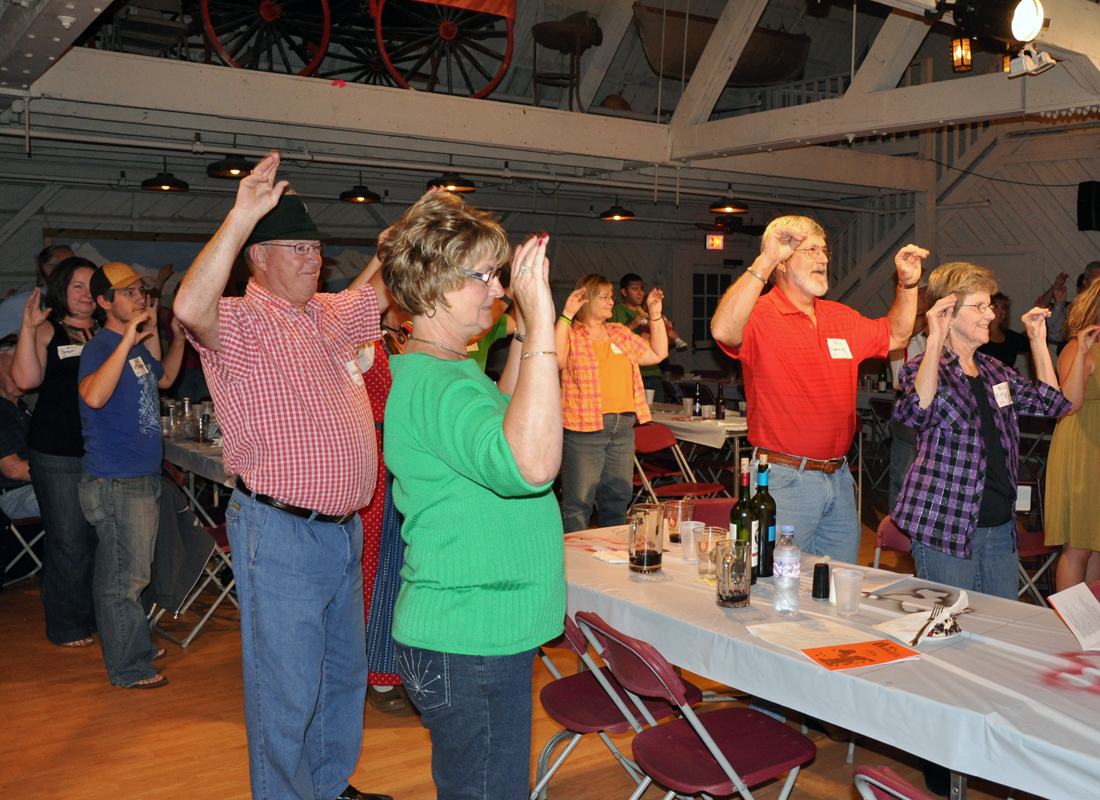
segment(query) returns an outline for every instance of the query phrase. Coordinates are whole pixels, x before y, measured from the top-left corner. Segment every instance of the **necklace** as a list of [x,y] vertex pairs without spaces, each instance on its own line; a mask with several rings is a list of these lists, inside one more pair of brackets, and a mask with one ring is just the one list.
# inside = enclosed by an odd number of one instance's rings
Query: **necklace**
[[421,342],[435,346],[448,351],[456,355],[463,359],[469,359],[468,355],[455,350],[443,344],[433,341],[424,339],[413,335],[409,335],[409,339]]

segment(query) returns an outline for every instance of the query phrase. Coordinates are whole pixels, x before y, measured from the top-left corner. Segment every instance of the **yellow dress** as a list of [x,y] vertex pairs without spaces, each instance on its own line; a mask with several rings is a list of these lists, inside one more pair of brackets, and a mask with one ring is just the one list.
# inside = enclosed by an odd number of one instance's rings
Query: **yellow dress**
[[1096,367],[1086,383],[1083,406],[1076,414],[1061,419],[1056,426],[1048,457],[1045,515],[1046,545],[1070,544],[1074,547],[1100,551],[1100,485],[1097,480],[1100,475],[1100,345],[1090,351]]

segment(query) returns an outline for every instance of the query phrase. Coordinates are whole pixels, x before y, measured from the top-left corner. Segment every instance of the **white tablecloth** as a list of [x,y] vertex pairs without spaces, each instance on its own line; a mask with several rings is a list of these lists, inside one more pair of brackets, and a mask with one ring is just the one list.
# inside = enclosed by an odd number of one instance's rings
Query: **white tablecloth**
[[[715,604],[713,587],[696,580],[696,567],[666,555],[663,572],[653,576],[632,575],[626,565],[609,565],[595,559],[591,552],[567,545],[568,612],[595,611],[615,627],[652,643],[667,659],[685,669],[882,741],[964,774],[980,776],[1052,800],[1084,800],[1100,796],[1100,694],[1044,685],[1046,673],[1070,666],[1058,653],[1081,653],[1079,645],[1053,611],[971,592],[971,612],[959,618],[965,633],[952,639],[921,645],[921,660],[832,673],[798,654],[778,648],[750,634],[744,625],[784,620],[771,612],[771,582],[762,578],[754,588],[750,607],[724,610]],[[865,599],[859,614],[847,623],[864,629],[902,613],[897,595],[950,589],[913,578],[883,591],[881,599]],[[834,606],[802,596],[802,614],[837,618]]]
[[747,420],[743,417],[733,417],[729,411],[726,419],[722,421],[697,418],[690,420],[682,419],[684,415],[682,409],[673,413],[655,406],[651,411],[654,422],[658,422],[670,428],[677,439],[719,449],[724,445],[727,438],[741,438],[747,433]]

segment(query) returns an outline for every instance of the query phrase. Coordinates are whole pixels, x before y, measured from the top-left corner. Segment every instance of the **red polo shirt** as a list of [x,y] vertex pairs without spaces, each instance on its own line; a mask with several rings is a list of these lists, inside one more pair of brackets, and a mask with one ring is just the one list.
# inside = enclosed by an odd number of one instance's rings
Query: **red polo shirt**
[[758,300],[744,330],[741,347],[733,348],[720,344],[727,354],[742,361],[748,409],[748,437],[754,445],[779,452],[820,460],[842,457],[849,451],[857,426],[856,399],[859,363],[866,358],[887,356],[890,336],[888,319],[869,320],[841,303],[815,299],[816,328],[809,316],[796,308],[778,287]]

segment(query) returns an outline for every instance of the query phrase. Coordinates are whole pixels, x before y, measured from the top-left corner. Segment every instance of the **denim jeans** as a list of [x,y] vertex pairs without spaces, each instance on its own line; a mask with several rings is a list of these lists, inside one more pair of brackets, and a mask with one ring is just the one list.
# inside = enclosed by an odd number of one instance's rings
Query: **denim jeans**
[[634,426],[636,418],[634,413],[603,415],[603,430],[591,432],[564,430],[561,472],[563,528],[566,533],[587,529],[594,503],[598,509],[600,525],[604,527],[624,524],[633,493]]
[[27,485],[8,490],[0,494],[0,510],[12,520],[39,517],[40,512],[35,491],[32,484]]
[[139,598],[149,582],[160,513],[161,477],[156,475],[119,479],[100,479],[85,473],[79,486],[79,498],[85,517],[95,528],[98,539],[93,584],[93,593],[102,651],[109,679],[114,686],[128,687],[159,674],[149,661],[156,651],[151,642],[147,619]]
[[227,504],[226,518],[241,616],[245,714],[252,796],[258,800],[332,800],[345,789],[360,757],[367,678],[362,567],[362,524],[357,514],[343,525],[313,521],[279,511],[235,490]]
[[1012,519],[1002,525],[994,527],[977,528],[973,535],[971,557],[967,559],[953,556],[926,546],[913,537],[912,544],[912,553],[918,577],[970,591],[974,591],[1018,601],[1019,577],[1018,569],[1019,557],[1013,543],[1013,531],[1016,521]]
[[452,654],[410,647],[395,641],[398,668],[407,692],[421,714],[422,723],[429,729],[432,741],[432,772],[438,800],[524,800],[530,793],[530,750],[532,727],[532,684],[534,649],[514,655],[490,657]]
[[46,635],[49,641],[60,645],[88,638],[96,629],[92,584],[95,564],[97,540],[96,530],[86,518],[80,504],[79,488],[83,472],[80,458],[44,454],[30,449],[29,458],[31,477],[35,492],[40,499],[40,512],[46,535],[41,590],[46,622]]
[[[775,500],[777,535],[781,526],[794,525],[796,542],[803,553],[828,556],[832,559],[854,564],[858,558],[861,530],[856,505],[854,482],[847,464],[833,474],[770,464],[769,491]],[[750,469],[756,474],[756,459]]]
[[917,450],[915,442],[905,433],[913,434],[912,430],[891,419],[890,426],[892,436],[890,450],[888,503],[888,510],[891,515],[895,505],[908,470],[916,460]]

